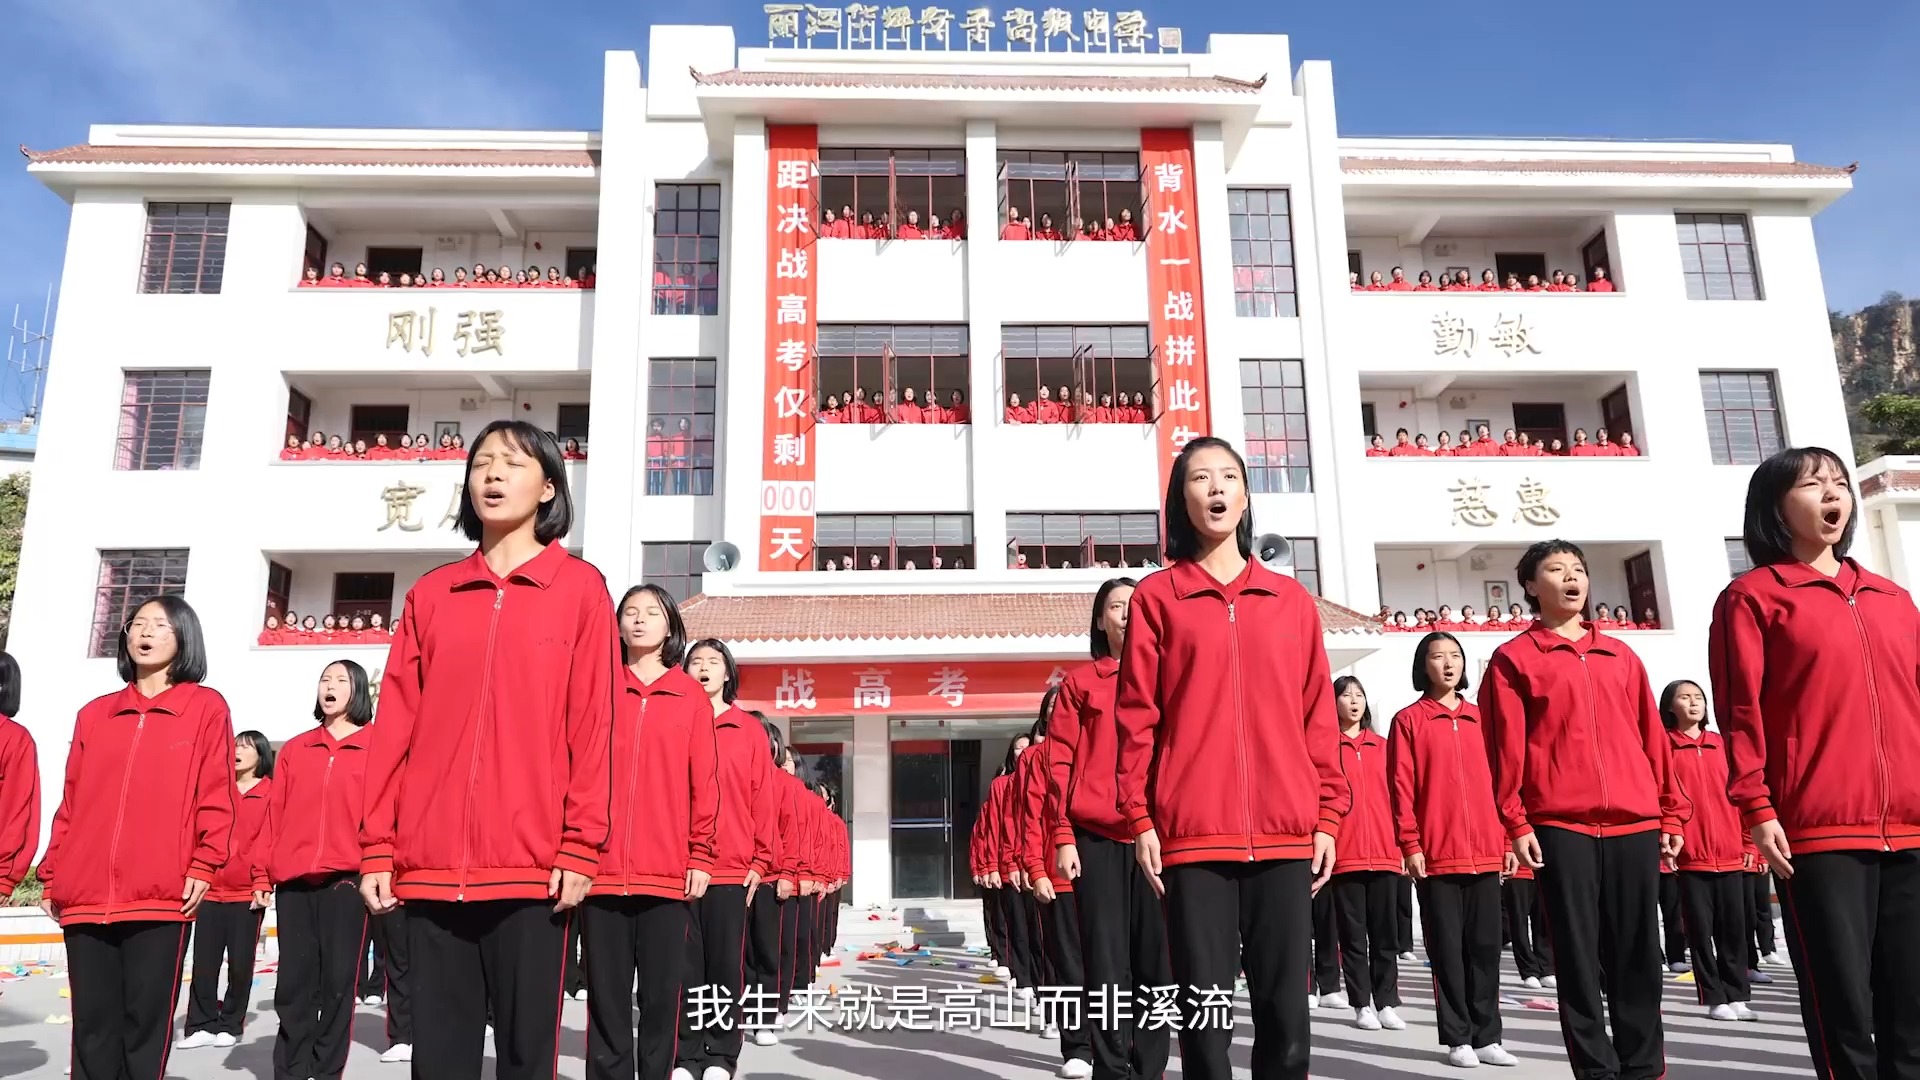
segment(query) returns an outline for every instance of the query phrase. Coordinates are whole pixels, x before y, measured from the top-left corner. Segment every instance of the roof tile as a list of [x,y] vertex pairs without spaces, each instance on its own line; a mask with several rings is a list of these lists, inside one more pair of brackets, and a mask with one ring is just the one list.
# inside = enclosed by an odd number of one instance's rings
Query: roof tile
[[1075,75],[1041,74],[986,75],[955,73],[883,73],[775,71],[745,71],[736,69],[710,73],[691,72],[697,85],[723,87],[890,89],[1014,90],[1101,92],[1183,92],[1256,94],[1265,86],[1265,77],[1253,82],[1220,76],[1110,75]]
[[1852,175],[1855,166],[1838,167],[1799,162],[1756,162],[1636,159],[1489,159],[1342,157],[1342,166],[1345,173],[1395,173],[1428,172],[1607,174],[1813,177],[1832,178]]
[[584,149],[391,148],[220,146],[132,146],[84,144],[46,151],[19,148],[32,164],[108,164],[147,165],[392,167],[463,167],[593,169],[599,164],[599,151]]

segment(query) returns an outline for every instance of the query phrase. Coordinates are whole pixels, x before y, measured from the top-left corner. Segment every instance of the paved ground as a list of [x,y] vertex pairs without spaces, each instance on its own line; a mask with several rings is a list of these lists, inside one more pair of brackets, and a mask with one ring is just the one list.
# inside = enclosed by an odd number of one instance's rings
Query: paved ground
[[[996,1080],[1049,1075],[1058,1065],[1057,1044],[1019,1031],[984,1029],[978,1032],[874,1031],[791,1032],[774,1048],[747,1047],[740,1075],[763,1080],[898,1080]],[[1791,971],[1770,968],[1775,984],[1756,988],[1754,1005],[1764,1016],[1759,1024],[1722,1024],[1706,1020],[1688,983],[1670,982],[1667,987],[1666,1035],[1670,1080],[1731,1080],[1745,1073],[1774,1077],[1811,1077]],[[1456,1075],[1437,1055],[1430,982],[1421,962],[1403,962],[1401,980],[1408,1031],[1365,1033],[1350,1026],[1350,1013],[1315,1010],[1313,1075],[1319,1080],[1378,1080],[1382,1078]],[[65,1016],[64,981],[54,976],[36,976],[0,986],[0,1077],[61,1080],[67,1067],[69,1026],[49,1020]],[[1510,1004],[1503,1006],[1507,1047],[1523,1059],[1517,1070],[1485,1070],[1481,1073],[1526,1080],[1569,1076],[1553,1011],[1527,1008],[1528,999],[1551,1001],[1552,991],[1528,991],[1508,972]],[[187,1078],[243,1077],[271,1080],[271,1050],[275,1027],[271,1005],[272,975],[259,977],[245,1039],[235,1048],[175,1052],[168,1075]],[[937,968],[924,959],[904,967],[845,956],[841,966],[822,973],[838,985],[874,986],[884,996],[900,986],[924,986],[938,998],[949,987],[978,987],[979,961],[957,951],[936,951]],[[361,1080],[405,1080],[405,1067],[377,1062],[385,1045],[381,1009],[362,1007],[356,1020],[350,1070]],[[563,1018],[561,1073],[570,1080],[584,1076],[585,1004],[567,1002]],[[1236,1059],[1241,1076],[1249,1076],[1250,1030],[1242,1002]],[[1170,1076],[1179,1076],[1177,1056]]]

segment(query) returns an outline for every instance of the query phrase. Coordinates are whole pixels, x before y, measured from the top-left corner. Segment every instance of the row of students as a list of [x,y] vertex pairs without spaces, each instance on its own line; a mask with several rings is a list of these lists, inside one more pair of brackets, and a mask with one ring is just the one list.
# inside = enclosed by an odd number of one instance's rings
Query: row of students
[[1084,218],[1077,222],[1070,219],[1057,227],[1049,214],[1042,214],[1037,225],[1030,214],[1023,216],[1017,207],[1010,207],[1000,235],[1001,240],[1016,241],[1042,240],[1061,241],[1079,240],[1136,242],[1143,239],[1130,209],[1122,208],[1117,218]]
[[966,222],[962,211],[956,208],[947,217],[944,223],[938,213],[930,213],[923,222],[918,210],[909,210],[896,227],[892,213],[863,212],[857,220],[851,206],[843,206],[839,213],[829,208],[824,210],[818,228],[818,236],[823,239],[849,239],[902,240],[931,239],[964,240],[966,235]]
[[[425,433],[414,435],[402,434],[392,441],[386,433],[377,433],[371,443],[364,439],[347,440],[339,435],[329,436],[316,429],[303,442],[297,434],[289,434],[280,455],[281,461],[324,461],[357,460],[387,461],[466,460],[467,449],[462,436],[443,432],[436,446]],[[567,438],[564,443],[563,458],[568,461],[587,460],[586,451],[577,438]]]
[[1374,270],[1363,284],[1358,271],[1349,271],[1349,285],[1352,292],[1421,291],[1524,292],[1610,293],[1616,290],[1605,266],[1594,266],[1587,284],[1583,287],[1576,272],[1553,271],[1550,280],[1543,281],[1539,275],[1529,274],[1523,279],[1517,273],[1509,272],[1501,282],[1493,269],[1483,269],[1478,285],[1474,283],[1465,269],[1455,271],[1451,276],[1443,272],[1437,280],[1431,271],[1421,270],[1416,281],[1408,281],[1403,267],[1394,266],[1389,279]]
[[1006,423],[1015,424],[1110,424],[1145,424],[1151,420],[1144,392],[1112,394],[1101,393],[1097,405],[1092,392],[1083,392],[1077,405],[1065,384],[1061,386],[1056,397],[1049,387],[1043,385],[1038,388],[1038,398],[1029,404],[1024,404],[1017,393],[1010,394],[1003,416]]
[[[1411,614],[1383,606],[1377,617],[1386,632],[1426,632],[1434,630],[1453,633],[1496,632],[1522,632],[1531,626],[1534,617],[1523,612],[1518,604],[1510,604],[1504,610],[1497,605],[1490,605],[1484,615],[1478,614],[1472,605],[1463,605],[1456,617],[1451,605],[1441,605],[1437,611],[1417,607]],[[1639,619],[1635,620],[1626,606],[1598,604],[1592,609],[1591,618],[1595,627],[1604,631],[1637,630],[1656,630],[1661,628],[1657,615],[1652,609],[1644,609]]]
[[897,401],[891,397],[883,404],[877,396],[870,402],[864,388],[857,387],[843,399],[838,394],[829,394],[816,419],[822,423],[847,423],[969,424],[972,420],[962,389],[949,390],[948,405],[940,406],[932,389],[919,396],[913,387],[905,387]]
[[1591,442],[1585,429],[1576,429],[1570,447],[1557,438],[1542,441],[1510,428],[1505,430],[1502,441],[1494,442],[1487,425],[1478,425],[1477,435],[1463,428],[1456,443],[1449,432],[1441,431],[1437,445],[1430,442],[1424,432],[1410,437],[1407,428],[1396,429],[1394,445],[1389,446],[1380,434],[1371,435],[1366,457],[1517,457],[1540,456],[1635,457],[1641,455],[1631,432],[1623,431],[1615,442],[1605,427],[1598,428]]
[[258,645],[271,646],[339,644],[339,645],[386,644],[391,641],[391,631],[383,615],[377,612],[347,615],[303,616],[290,609],[283,618],[274,614],[267,615],[263,629],[256,639]]
[[466,267],[456,267],[451,278],[440,268],[421,274],[402,272],[397,275],[384,271],[370,275],[365,262],[357,263],[352,274],[348,274],[343,263],[333,262],[324,275],[314,266],[307,267],[299,284],[304,288],[517,288],[594,289],[597,277],[596,268],[590,267],[577,277],[555,266],[549,266],[543,274],[538,264],[530,264],[522,271],[503,265],[493,269],[476,261],[470,277]]

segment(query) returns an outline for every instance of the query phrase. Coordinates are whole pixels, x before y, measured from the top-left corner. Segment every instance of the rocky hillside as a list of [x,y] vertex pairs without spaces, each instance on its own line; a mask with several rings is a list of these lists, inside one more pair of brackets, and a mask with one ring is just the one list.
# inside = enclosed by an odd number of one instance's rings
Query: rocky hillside
[[1920,393],[1920,357],[1916,357],[1915,317],[1920,308],[1920,300],[1909,300],[1891,291],[1874,304],[1851,314],[1829,313],[1837,367],[1843,384],[1856,453],[1863,460],[1874,456],[1871,449],[1877,439],[1889,433],[1878,431],[1858,414],[1861,403],[1882,392]]

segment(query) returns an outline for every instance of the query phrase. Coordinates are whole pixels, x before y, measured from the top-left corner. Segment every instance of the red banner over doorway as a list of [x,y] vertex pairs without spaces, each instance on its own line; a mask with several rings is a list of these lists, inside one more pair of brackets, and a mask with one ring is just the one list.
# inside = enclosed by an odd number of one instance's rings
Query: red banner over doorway
[[861,714],[974,714],[992,712],[1032,712],[1049,686],[1082,661],[980,661],[842,663],[750,665],[741,667],[738,705],[772,714],[797,717]]

